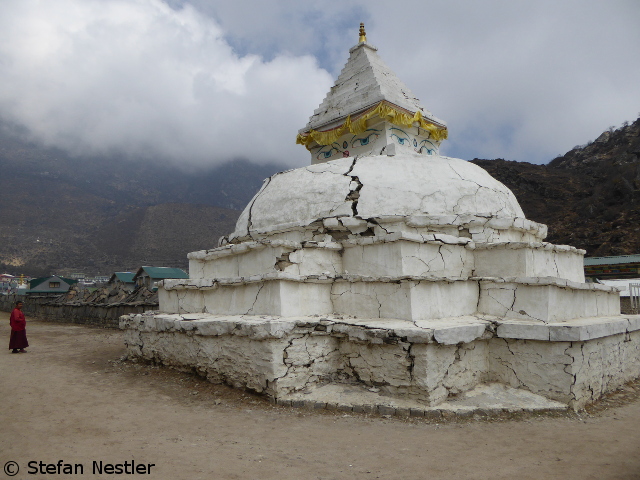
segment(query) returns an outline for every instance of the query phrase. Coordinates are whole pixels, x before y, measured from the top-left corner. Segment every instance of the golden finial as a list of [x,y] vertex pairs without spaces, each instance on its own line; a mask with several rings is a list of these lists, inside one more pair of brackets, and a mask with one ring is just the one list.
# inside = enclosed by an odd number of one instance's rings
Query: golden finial
[[366,37],[365,26],[364,28],[364,23],[361,22],[360,24],[359,35],[359,43],[365,42],[367,41]]

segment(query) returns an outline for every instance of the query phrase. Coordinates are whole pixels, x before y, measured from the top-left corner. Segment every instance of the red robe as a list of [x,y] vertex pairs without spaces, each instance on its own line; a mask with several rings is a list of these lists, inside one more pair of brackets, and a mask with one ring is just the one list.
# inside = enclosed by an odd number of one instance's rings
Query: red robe
[[11,314],[10,318],[11,334],[9,348],[16,350],[28,347],[28,343],[26,335],[26,319],[24,313],[15,307]]
[[15,307],[10,316],[10,324],[12,331],[20,331],[26,329],[26,319],[24,313],[20,310]]

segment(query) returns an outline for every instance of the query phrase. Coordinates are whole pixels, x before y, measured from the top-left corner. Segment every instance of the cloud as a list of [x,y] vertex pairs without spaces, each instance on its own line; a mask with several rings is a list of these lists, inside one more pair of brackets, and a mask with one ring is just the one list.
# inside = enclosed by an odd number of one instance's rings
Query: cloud
[[266,55],[273,51],[312,52],[336,78],[348,56],[348,48],[356,43],[358,22],[366,22],[369,41],[378,47],[382,58],[436,116],[448,121],[451,139],[443,144],[443,152],[451,156],[492,158],[499,157],[537,162],[545,162],[575,146],[593,139],[610,126],[635,119],[640,111],[640,64],[635,59],[640,48],[640,4],[635,0],[581,0],[522,2],[507,0],[463,1],[413,0],[391,3],[381,0],[326,1],[321,4],[288,0],[276,2],[190,0],[218,19],[233,38],[241,39],[243,48]]
[[[408,1],[402,3],[402,8],[386,10],[384,16],[375,16],[367,29],[372,42],[381,48],[379,53],[434,114],[449,122],[450,140],[443,144],[444,153],[463,158],[505,158],[543,163],[579,144],[595,139],[607,127],[637,118],[640,106],[640,63],[634,60],[640,48],[640,4],[636,1],[610,1],[584,0],[521,2],[493,0],[484,2]],[[389,25],[402,26],[405,35],[398,35]],[[383,6],[379,0],[375,0],[372,11]]]
[[237,55],[225,39],[223,32],[216,22],[188,5],[175,9],[158,0],[58,0],[54,2],[24,0],[4,3],[0,26],[0,109],[3,120],[27,126],[34,138],[80,155],[110,153],[147,158],[166,158],[180,163],[210,164],[244,156],[256,162],[274,161],[294,165],[306,162],[308,153],[294,143],[296,131],[306,124],[309,114],[331,85],[331,76],[319,67],[313,55],[275,55],[267,61],[255,54]]
[[450,139],[443,144],[443,153],[462,158],[506,158],[540,163],[598,136],[606,127],[635,119],[640,109],[640,63],[634,59],[640,49],[640,6],[636,0],[582,0],[522,2],[503,0],[471,1],[407,0],[390,4],[382,0],[328,0],[320,4],[296,0],[215,2],[203,0],[63,0],[53,2],[0,0],[0,118],[27,127],[35,139],[78,153],[121,153],[132,157],[165,158],[187,164],[213,164],[241,156],[256,162],[277,161],[293,166],[308,163],[308,152],[293,143],[294,136],[321,102],[348,57],[348,49],[356,43],[358,23],[365,20],[369,41],[378,47],[383,59],[435,115],[449,122]]

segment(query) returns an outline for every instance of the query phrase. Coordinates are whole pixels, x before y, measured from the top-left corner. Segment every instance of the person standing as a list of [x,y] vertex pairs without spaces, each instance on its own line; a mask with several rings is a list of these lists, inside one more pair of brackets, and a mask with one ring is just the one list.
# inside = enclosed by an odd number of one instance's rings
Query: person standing
[[15,307],[10,316],[11,335],[10,340],[9,347],[12,351],[12,353],[27,353],[25,348],[29,346],[26,334],[26,319],[24,313],[22,312],[23,302],[17,300]]

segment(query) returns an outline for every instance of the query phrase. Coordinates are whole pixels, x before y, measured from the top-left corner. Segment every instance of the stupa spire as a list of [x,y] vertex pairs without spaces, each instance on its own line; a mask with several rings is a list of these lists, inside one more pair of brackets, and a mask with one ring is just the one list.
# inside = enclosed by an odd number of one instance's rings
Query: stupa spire
[[422,106],[419,100],[411,91],[378,56],[376,47],[367,42],[364,24],[360,23],[359,43],[350,49],[350,56],[335,83],[323,101],[310,118],[307,126],[299,131],[297,142],[306,146],[312,156],[312,163],[316,163],[356,155],[394,154],[397,149],[410,149],[415,153],[430,155],[438,154],[440,142],[448,137],[446,123],[436,117]]
[[367,41],[364,23],[361,22],[360,24],[359,33],[359,43],[365,42]]

